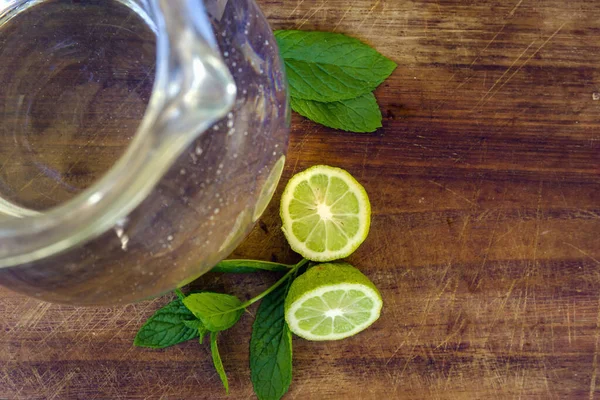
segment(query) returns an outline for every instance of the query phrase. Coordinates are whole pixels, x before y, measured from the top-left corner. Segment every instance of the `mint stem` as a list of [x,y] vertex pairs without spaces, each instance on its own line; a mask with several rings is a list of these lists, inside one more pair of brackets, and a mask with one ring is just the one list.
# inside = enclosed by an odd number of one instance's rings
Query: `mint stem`
[[185,296],[182,291],[178,288],[176,288],[175,291],[174,291],[177,296],[180,300],[182,300],[186,297]]
[[287,272],[289,269],[294,267],[294,265],[283,264],[274,262],[242,259],[229,259],[219,262],[215,267],[211,268],[211,272],[228,273],[247,273],[261,271],[266,271],[279,272],[283,271]]
[[272,292],[289,278],[293,274],[300,268],[310,261],[306,259],[302,259],[302,260],[293,266],[283,277],[270,287],[266,290],[257,296],[245,302],[240,306],[236,309],[244,309],[251,305],[260,300]]

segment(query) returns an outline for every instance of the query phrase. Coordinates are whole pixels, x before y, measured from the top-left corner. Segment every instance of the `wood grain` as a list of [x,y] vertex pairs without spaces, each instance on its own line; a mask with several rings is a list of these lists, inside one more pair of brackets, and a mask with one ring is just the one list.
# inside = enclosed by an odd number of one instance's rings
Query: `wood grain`
[[[550,0],[475,1],[317,0],[261,0],[263,10],[275,28],[334,30],[361,38],[398,62],[399,68],[376,93],[385,117],[384,128],[371,135],[355,135],[332,131],[295,116],[284,182],[294,173],[319,162],[346,168],[364,184],[373,203],[372,234],[349,261],[363,270],[381,289],[385,303],[381,319],[370,329],[348,340],[323,344],[294,339],[294,380],[287,399],[565,399],[600,399],[600,102],[594,93],[600,92],[600,6],[597,2]],[[208,347],[193,342],[162,351],[132,348],[132,340],[141,323],[168,298],[115,308],[77,308],[40,303],[0,288],[0,399],[226,399],[211,362]],[[222,335],[221,348],[233,399],[253,398],[248,366],[248,346],[252,317],[248,314],[239,325]],[[274,203],[235,256],[294,261],[281,233]],[[275,275],[259,274],[252,276],[207,275],[192,285],[250,297],[276,280]]]

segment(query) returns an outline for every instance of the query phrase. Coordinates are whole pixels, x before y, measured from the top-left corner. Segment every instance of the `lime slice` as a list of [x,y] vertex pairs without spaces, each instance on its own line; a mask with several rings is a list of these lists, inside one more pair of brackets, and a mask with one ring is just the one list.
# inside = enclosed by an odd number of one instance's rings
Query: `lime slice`
[[351,254],[365,239],[369,231],[371,207],[365,189],[346,171],[342,169],[323,165],[317,165],[295,175],[288,182],[281,199],[280,213],[283,224],[283,231],[292,249],[307,259],[323,262],[344,258]]
[[315,266],[293,281],[285,301],[285,318],[291,331],[297,335],[308,340],[318,341],[342,339],[357,334],[369,326],[379,318],[382,305],[381,295],[372,282],[357,269],[346,263],[330,263]]
[[270,202],[276,189],[282,174],[285,163],[285,157],[283,154],[274,165],[261,190],[255,208],[253,216],[253,222],[255,222],[259,219],[266,209]]

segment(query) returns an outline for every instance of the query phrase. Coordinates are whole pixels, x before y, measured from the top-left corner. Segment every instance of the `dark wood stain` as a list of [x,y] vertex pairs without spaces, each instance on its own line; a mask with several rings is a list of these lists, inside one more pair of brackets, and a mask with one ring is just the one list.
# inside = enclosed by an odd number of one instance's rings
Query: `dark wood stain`
[[[287,166],[275,199],[293,173],[320,162],[345,168],[364,184],[374,206],[370,238],[347,260],[363,270],[379,286],[385,303],[381,319],[365,332],[342,342],[317,343],[294,338],[294,379],[287,399],[600,399],[600,127],[600,103],[591,96],[600,90],[600,3],[581,0],[441,1],[317,0],[293,1],[261,0],[263,10],[275,28],[319,29],[346,33],[364,40],[399,63],[398,71],[376,92],[384,117],[384,127],[374,134],[356,135],[322,128],[294,114]],[[238,325],[221,335],[220,346],[232,391],[227,398],[212,367],[208,346],[193,342],[159,351],[132,348],[132,339],[144,320],[169,299],[163,298],[122,307],[79,309],[40,303],[0,288],[0,398],[21,399],[221,399],[252,399],[247,350],[253,318],[246,314]],[[256,228],[233,256],[290,262],[297,260],[281,235],[277,201],[272,203]],[[221,290],[249,299],[278,278],[263,272],[255,275],[205,275],[192,286]]]

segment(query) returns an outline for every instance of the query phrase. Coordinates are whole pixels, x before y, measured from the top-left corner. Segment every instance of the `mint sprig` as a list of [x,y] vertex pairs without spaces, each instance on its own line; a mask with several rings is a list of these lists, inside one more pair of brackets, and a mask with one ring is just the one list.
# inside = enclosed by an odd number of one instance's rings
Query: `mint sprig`
[[372,132],[382,126],[382,116],[375,99],[371,92],[381,84],[395,69],[397,65],[374,49],[358,40],[342,34],[316,31],[281,30],[274,32],[280,52],[285,64],[291,99],[291,108],[301,115],[325,126],[357,133]]
[[[296,275],[299,269],[308,264],[308,260],[304,259],[287,269],[289,271],[273,285],[258,295],[243,303],[237,297],[225,294],[208,292],[194,293],[186,296],[178,288],[175,292],[179,298],[164,308],[156,312],[141,329],[134,342],[135,346],[159,348],[167,347],[199,336],[201,344],[205,335],[210,332],[210,345],[214,365],[228,393],[229,390],[227,378],[218,352],[217,339],[217,334],[221,331],[228,329],[237,323],[246,308],[266,297],[267,305],[275,296],[279,296],[281,292],[276,291],[285,283],[289,283],[291,277]],[[240,264],[249,265],[259,265],[260,261],[246,260],[237,260]],[[163,326],[163,314],[167,315],[168,326]],[[161,333],[166,330],[168,331],[168,335]],[[286,294],[288,285],[284,285]],[[138,339],[143,337],[144,341]]]

